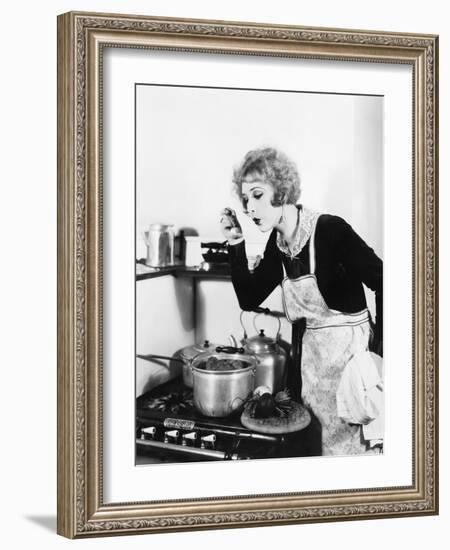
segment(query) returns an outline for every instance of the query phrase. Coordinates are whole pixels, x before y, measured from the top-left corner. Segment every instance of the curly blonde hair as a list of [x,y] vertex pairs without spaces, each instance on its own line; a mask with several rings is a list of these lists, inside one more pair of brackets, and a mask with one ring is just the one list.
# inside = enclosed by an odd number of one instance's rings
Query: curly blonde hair
[[252,174],[256,174],[261,177],[264,182],[271,185],[274,191],[274,196],[272,200],[272,206],[280,206],[283,204],[296,204],[300,196],[301,191],[300,182],[300,178],[295,164],[284,154],[274,148],[267,148],[254,149],[247,153],[239,167],[234,170],[233,179],[234,190],[245,208],[246,206],[242,196],[242,185],[245,178]]

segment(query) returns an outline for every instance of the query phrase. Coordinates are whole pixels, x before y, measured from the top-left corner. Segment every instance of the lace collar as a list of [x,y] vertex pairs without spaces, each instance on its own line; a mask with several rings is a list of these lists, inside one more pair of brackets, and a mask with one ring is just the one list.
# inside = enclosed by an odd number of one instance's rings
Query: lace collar
[[298,223],[294,233],[293,240],[290,248],[279,232],[277,235],[277,246],[284,254],[292,258],[299,254],[307,242],[310,237],[316,221],[320,214],[303,206],[298,206],[299,223]]

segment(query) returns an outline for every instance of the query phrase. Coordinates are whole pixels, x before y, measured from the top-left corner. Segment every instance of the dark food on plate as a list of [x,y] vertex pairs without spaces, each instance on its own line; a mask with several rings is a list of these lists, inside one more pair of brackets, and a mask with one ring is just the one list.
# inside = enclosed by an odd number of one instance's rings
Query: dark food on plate
[[274,395],[269,392],[260,393],[258,390],[263,386],[256,388],[252,395],[246,400],[244,407],[251,418],[268,418],[273,416],[284,417],[288,416],[293,407],[293,402],[287,389],[281,391]]
[[269,392],[265,391],[265,387],[261,386],[254,390],[253,394],[249,396],[244,405],[244,410],[241,416],[241,422],[243,426],[249,429],[260,433],[271,434],[281,434],[290,433],[302,430],[310,423],[311,419],[310,415],[306,408],[298,403],[292,400],[287,389],[279,392],[273,395]]
[[213,371],[224,371],[237,370],[245,368],[249,366],[249,363],[240,360],[232,359],[221,359],[214,357],[210,357],[204,362],[199,364],[198,367],[202,369]]
[[267,418],[273,416],[276,412],[276,402],[274,398],[271,394],[268,393],[261,395],[255,405],[255,408],[253,413],[254,417]]

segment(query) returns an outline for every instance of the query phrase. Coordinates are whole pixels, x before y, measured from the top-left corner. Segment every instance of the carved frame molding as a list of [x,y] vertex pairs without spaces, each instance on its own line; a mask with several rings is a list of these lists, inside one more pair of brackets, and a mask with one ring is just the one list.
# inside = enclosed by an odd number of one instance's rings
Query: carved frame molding
[[[294,523],[434,514],[438,512],[437,324],[438,320],[437,269],[438,236],[437,191],[438,40],[436,36],[296,27],[213,21],[205,21],[71,12],[58,17],[58,532],[70,538],[97,535],[177,531],[189,529],[239,527]],[[407,63],[413,66],[414,110],[413,230],[414,296],[414,458],[413,487],[275,495],[105,505],[102,501],[101,367],[102,363],[102,213],[101,102],[102,50],[104,46],[222,53],[354,60],[381,63]]]

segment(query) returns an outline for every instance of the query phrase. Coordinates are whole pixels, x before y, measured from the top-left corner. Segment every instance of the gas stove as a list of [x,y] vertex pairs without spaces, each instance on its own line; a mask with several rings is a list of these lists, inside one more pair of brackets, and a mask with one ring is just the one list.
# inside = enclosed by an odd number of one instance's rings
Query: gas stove
[[194,408],[191,389],[185,387],[180,377],[138,397],[136,405],[136,452],[140,464],[148,462],[182,462],[224,460],[238,460],[308,456],[312,453],[308,448],[308,429],[285,435],[269,435],[257,433],[242,426],[239,413],[225,418],[215,418],[203,416]]

